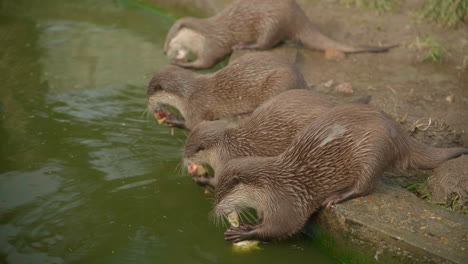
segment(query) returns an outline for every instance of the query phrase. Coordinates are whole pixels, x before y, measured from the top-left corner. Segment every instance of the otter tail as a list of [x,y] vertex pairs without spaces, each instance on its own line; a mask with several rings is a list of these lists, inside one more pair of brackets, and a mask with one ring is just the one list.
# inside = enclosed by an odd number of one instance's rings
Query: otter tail
[[338,50],[347,53],[377,52],[383,52],[387,51],[392,48],[399,46],[397,45],[385,46],[381,47],[375,46],[355,46],[341,43],[330,38],[326,36],[317,30],[311,23],[306,23],[309,25],[304,25],[295,38],[302,43],[306,48],[311,49],[324,50],[329,49]]
[[405,164],[399,164],[405,167],[424,169],[432,169],[438,167],[442,163],[446,161],[451,159],[456,158],[464,154],[468,154],[468,148],[440,148],[432,147],[417,141],[412,138],[408,137],[409,154],[406,160]]

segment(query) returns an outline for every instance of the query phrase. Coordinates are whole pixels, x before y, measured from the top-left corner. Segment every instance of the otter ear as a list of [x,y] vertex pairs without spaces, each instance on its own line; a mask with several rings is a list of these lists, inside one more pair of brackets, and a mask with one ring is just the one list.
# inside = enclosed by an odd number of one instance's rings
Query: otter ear
[[238,176],[234,176],[231,181],[233,185],[236,185],[240,183],[241,182],[239,177]]

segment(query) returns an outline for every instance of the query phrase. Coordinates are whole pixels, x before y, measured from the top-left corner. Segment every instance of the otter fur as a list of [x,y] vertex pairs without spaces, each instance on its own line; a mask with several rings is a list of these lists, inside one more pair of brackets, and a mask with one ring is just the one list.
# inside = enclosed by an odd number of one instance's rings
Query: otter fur
[[253,112],[250,118],[237,125],[220,120],[214,121],[204,121],[196,126],[187,137],[184,149],[184,163],[193,177],[194,181],[201,185],[207,185],[213,187],[216,183],[216,178],[205,174],[197,173],[205,165],[210,165],[215,172],[229,160],[234,158],[250,156],[277,156],[285,150],[298,132],[312,120],[332,108],[334,104],[315,92],[303,89],[297,89],[284,92],[272,98],[263,104]]
[[311,122],[298,134],[287,149],[279,155],[272,157],[247,157],[230,160],[218,171],[214,213],[221,217],[233,211],[240,213],[246,208],[255,208],[259,217],[258,222],[229,228],[225,233],[225,239],[230,241],[255,240],[268,240],[284,238],[293,234],[303,227],[310,215],[321,206],[329,207],[342,201],[366,195],[372,191],[386,168],[391,167],[400,169],[415,168],[435,168],[445,161],[468,153],[467,148],[434,148],[421,143],[408,136],[398,123],[383,112],[368,105],[346,104],[336,106]]
[[300,42],[305,47],[309,49],[325,50],[327,49],[336,50],[347,53],[370,52],[384,52],[395,46],[378,47],[370,46],[356,46],[340,43],[322,34],[312,23],[298,4],[293,0],[236,0],[217,15],[207,18],[200,18],[188,17],[180,19],[172,26],[167,35],[164,47],[164,53],[171,59],[171,63],[182,67],[195,68],[210,68],[234,50],[239,49],[249,49],[266,50],[272,48],[281,42],[288,40]]
[[[185,123],[176,125],[191,130],[199,123],[205,120],[236,117],[243,114],[250,113],[270,98],[278,94],[291,89],[308,88],[306,83],[296,64],[290,61],[287,57],[268,52],[256,52],[243,55],[224,68],[216,72],[207,74],[196,73],[186,69],[171,65],[167,66],[154,75],[148,86],[147,93],[149,111],[155,112],[155,117],[160,116],[162,105],[169,105],[178,109],[185,120]],[[171,124],[171,120],[165,120],[166,123]]]

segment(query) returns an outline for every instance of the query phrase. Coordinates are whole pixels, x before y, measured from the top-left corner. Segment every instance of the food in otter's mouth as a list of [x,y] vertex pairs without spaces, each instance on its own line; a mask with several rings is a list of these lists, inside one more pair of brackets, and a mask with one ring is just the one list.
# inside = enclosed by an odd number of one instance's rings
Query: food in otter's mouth
[[191,62],[196,60],[197,59],[197,55],[193,51],[186,49],[180,49],[175,52],[172,52],[168,55],[170,60],[173,60],[183,62]]
[[[246,240],[242,241],[233,243],[234,247],[234,250],[239,251],[243,251],[243,252],[257,249],[261,249],[258,247],[259,241],[257,240]],[[240,225],[239,217],[237,213],[238,212],[232,211],[227,216],[227,218],[232,227],[239,227]]]
[[154,116],[158,123],[159,124],[163,124],[166,120],[167,113],[163,111],[154,111]]
[[170,126],[170,127],[174,127],[185,128],[184,121],[184,119],[179,116],[179,115],[168,112],[161,110],[155,110],[153,114],[159,125],[160,124],[166,124]]

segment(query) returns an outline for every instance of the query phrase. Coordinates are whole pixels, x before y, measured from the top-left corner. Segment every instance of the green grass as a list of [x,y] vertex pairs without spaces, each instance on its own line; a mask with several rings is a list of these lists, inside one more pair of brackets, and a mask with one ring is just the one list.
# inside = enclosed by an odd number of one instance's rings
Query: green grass
[[444,48],[429,35],[423,35],[417,37],[409,46],[410,48],[414,48],[421,52],[422,56],[420,56],[420,61],[425,62],[430,61],[434,62],[438,62],[442,60],[448,53],[445,48]]
[[[451,210],[457,212],[461,214],[468,215],[468,209],[465,205],[461,203],[462,196],[458,194],[454,194],[450,199],[448,199],[444,202],[433,202],[434,204]],[[468,199],[468,197],[464,196],[463,199],[464,200]]]
[[422,59],[422,61],[431,61],[436,62],[440,61],[444,52],[444,49],[439,44],[435,44],[431,46],[426,54]]
[[454,27],[464,22],[468,21],[468,0],[427,0],[423,7],[421,11],[422,16],[426,18],[430,19],[441,25],[450,27]]
[[376,10],[380,12],[392,10],[395,8],[396,3],[400,1],[401,0],[338,0],[341,5],[350,6],[354,6]]
[[406,189],[416,194],[416,195],[422,199],[426,200],[430,199],[430,194],[426,191],[424,183],[416,182],[412,183],[411,183],[405,186],[405,190]]
[[[434,204],[462,214],[467,215],[468,213],[468,209],[465,205],[461,203],[464,200],[468,199],[468,197],[463,197],[463,200],[461,195],[453,193],[452,197],[443,202],[432,202]],[[425,184],[420,182],[413,182],[405,186],[406,189],[412,192],[420,198],[425,200],[431,202],[431,195],[430,194],[425,186]]]

